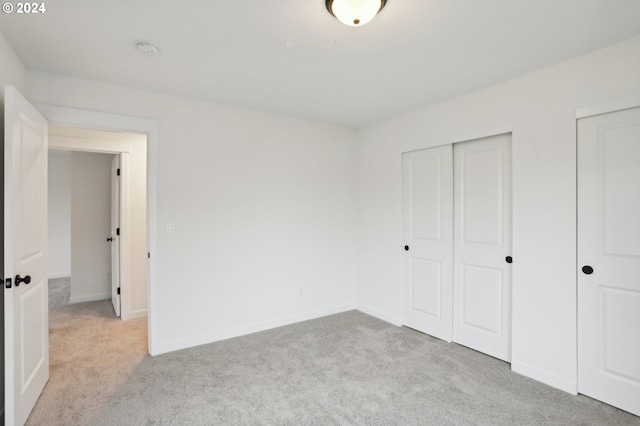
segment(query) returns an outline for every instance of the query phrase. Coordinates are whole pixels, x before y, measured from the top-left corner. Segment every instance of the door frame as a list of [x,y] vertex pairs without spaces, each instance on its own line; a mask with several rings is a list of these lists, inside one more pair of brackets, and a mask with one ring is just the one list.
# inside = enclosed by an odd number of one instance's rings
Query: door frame
[[158,353],[157,347],[159,343],[157,304],[158,296],[157,249],[157,154],[159,137],[160,121],[154,119],[101,112],[44,104],[34,103],[35,108],[52,124],[60,126],[120,132],[127,132],[147,135],[147,233],[148,261],[148,344],[149,352],[152,356]]
[[[640,107],[640,94],[622,99],[613,101],[580,108],[576,108],[576,127],[577,125],[577,120],[594,116],[633,108]],[[576,150],[577,148],[577,133],[576,135]]]

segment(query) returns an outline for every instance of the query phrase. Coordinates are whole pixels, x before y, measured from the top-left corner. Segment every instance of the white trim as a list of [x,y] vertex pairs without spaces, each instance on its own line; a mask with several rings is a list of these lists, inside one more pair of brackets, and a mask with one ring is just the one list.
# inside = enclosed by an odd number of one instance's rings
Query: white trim
[[640,106],[640,94],[636,94],[625,98],[601,104],[578,108],[576,110],[576,118],[580,119],[603,114],[638,107]]
[[128,319],[147,318],[148,316],[148,311],[146,308],[145,310],[141,310],[129,312]]
[[511,368],[513,372],[520,374],[574,395],[578,395],[577,386],[577,382],[537,368],[517,361],[512,360],[511,364]]
[[154,351],[150,352],[152,356],[211,343],[263,331],[269,330],[275,328],[335,314],[350,311],[355,309],[355,304],[348,304],[331,308],[299,314],[274,320],[267,321],[229,329],[217,332],[185,339],[176,340],[156,345]]
[[511,134],[513,138],[513,125],[509,124],[504,124],[500,125],[496,125],[480,131],[465,131],[448,139],[443,139],[440,144],[415,147],[406,151],[402,151],[401,155],[422,150],[459,143],[477,140],[495,136]]
[[402,326],[403,322],[402,318],[393,316],[380,311],[375,309],[361,304],[357,304],[356,309],[361,312],[396,326]]
[[[130,153],[130,141],[97,141],[83,138],[69,137],[54,135],[49,135],[49,148],[57,150],[62,149],[69,151],[74,151],[100,153],[113,154]],[[100,145],[101,149],[96,146]]]
[[71,274],[70,272],[63,272],[59,273],[49,273],[48,275],[48,279],[68,278],[70,278]]
[[[158,120],[146,118],[107,113],[45,104],[33,103],[36,108],[49,122],[63,126],[76,127],[100,130],[128,131],[136,133],[158,132],[160,127]],[[117,129],[110,124],[117,122]]]
[[70,297],[69,302],[70,304],[87,302],[103,300],[110,300],[111,298],[111,293],[109,292],[110,293],[105,293],[90,295],[82,296]]
[[[476,140],[491,137],[507,134],[513,134],[513,126],[510,124],[504,124],[500,125],[493,126],[482,131],[469,132],[465,132],[458,135],[453,138],[450,143],[453,144]],[[447,146],[448,144],[442,144]]]
[[79,127],[99,130],[118,131],[123,131],[147,135],[147,226],[148,250],[151,254],[148,264],[148,308],[149,320],[148,325],[149,353],[155,353],[154,346],[159,341],[157,308],[157,280],[157,212],[157,151],[158,147],[160,122],[154,119],[136,117],[42,104],[34,104],[46,119],[53,124],[70,127]]

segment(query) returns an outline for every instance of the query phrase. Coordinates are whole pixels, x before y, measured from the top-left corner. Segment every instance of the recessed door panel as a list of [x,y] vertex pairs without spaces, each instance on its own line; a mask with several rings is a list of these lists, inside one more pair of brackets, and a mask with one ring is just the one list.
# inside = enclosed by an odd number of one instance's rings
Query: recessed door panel
[[454,321],[453,325],[454,341],[506,361],[511,360],[511,276],[510,265],[504,260],[511,254],[511,135],[500,135],[454,145]]
[[466,326],[475,328],[481,331],[493,334],[499,337],[502,335],[502,309],[503,288],[502,269],[497,269],[480,267],[469,265],[461,265],[462,269],[462,275],[461,279],[463,308],[461,321]]
[[[43,363],[47,361],[46,347],[44,339],[45,334],[48,333],[48,325],[44,314],[43,313],[47,307],[45,301],[46,297],[44,293],[44,283],[40,281],[36,283],[32,282],[29,289],[20,296],[20,308],[21,316],[20,327],[22,330],[21,336],[23,336],[21,343],[24,349],[24,355],[20,374],[21,388],[23,391],[27,388],[42,366]],[[28,338],[29,333],[37,334],[37,338]]]
[[440,241],[442,233],[442,187],[441,176],[442,170],[441,159],[438,155],[433,157],[413,159],[410,160],[411,178],[412,185],[411,186],[411,239],[418,239]]
[[640,416],[640,279],[640,168],[640,107],[578,120],[578,357],[578,391],[582,393]]
[[46,199],[45,188],[42,188],[44,164],[43,166],[44,157],[43,140],[42,135],[38,133],[39,129],[33,127],[36,125],[26,118],[21,124],[21,143],[20,152],[16,153],[19,159],[18,167],[19,173],[15,176],[20,179],[25,193],[17,195],[19,200],[16,206],[19,215],[18,220],[21,227],[29,227],[21,233],[19,242],[20,248],[21,262],[29,262],[32,257],[43,256],[44,226],[39,219],[42,213],[47,208],[41,203]]
[[441,263],[436,261],[416,258],[415,257],[411,259],[412,266],[411,270],[412,276],[411,305],[414,311],[421,312],[432,316],[439,320],[441,316],[441,294],[442,292]]
[[502,178],[503,180],[501,146],[480,150],[460,153],[458,166],[460,170],[459,176],[462,181],[457,187],[462,191],[459,195],[461,204],[460,209],[463,215],[460,231],[462,240],[466,243],[471,243],[491,245],[501,245],[503,241],[502,213]]
[[453,231],[452,210],[452,147],[448,145],[403,154],[403,225],[404,247],[398,247],[404,254],[404,324],[415,329],[450,342],[452,335],[452,256]]
[[629,197],[628,182],[635,182],[640,189],[640,148],[638,128],[633,126],[624,126],[603,131],[600,148],[603,155],[599,162],[602,179],[601,198],[605,201],[601,207],[605,210],[600,214],[602,235],[600,240],[604,243],[604,252],[608,255],[616,255],[640,257],[640,238],[628,238],[628,235],[640,235],[640,203],[634,202],[633,197]]
[[617,379],[630,381],[640,385],[640,333],[627,335],[619,331],[628,329],[630,325],[640,324],[640,292],[623,290],[600,286],[599,291],[599,310],[598,315],[601,320],[600,338],[602,351],[598,354],[600,358],[599,362],[603,372],[617,376]]

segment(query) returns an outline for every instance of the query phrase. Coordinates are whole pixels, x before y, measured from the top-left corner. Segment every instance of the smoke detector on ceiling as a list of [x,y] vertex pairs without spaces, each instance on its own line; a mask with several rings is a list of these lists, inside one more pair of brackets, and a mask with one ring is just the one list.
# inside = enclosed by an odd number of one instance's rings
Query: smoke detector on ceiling
[[141,42],[136,45],[138,52],[145,56],[155,56],[159,54],[159,48],[153,44],[151,43],[145,42]]

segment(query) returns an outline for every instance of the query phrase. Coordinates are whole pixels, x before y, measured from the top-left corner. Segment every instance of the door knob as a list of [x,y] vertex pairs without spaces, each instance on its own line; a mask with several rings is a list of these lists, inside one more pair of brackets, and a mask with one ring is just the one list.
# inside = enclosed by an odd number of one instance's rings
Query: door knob
[[587,275],[593,274],[594,270],[591,266],[587,265],[586,265],[582,267],[582,272]]
[[407,245],[405,245],[404,248],[405,251],[409,251],[409,246]]
[[15,280],[15,285],[16,287],[20,285],[22,283],[28,284],[31,282],[31,278],[30,275],[26,275],[24,278],[19,275],[16,275]]
[[106,239],[108,240],[107,241],[111,242],[114,240],[112,239],[114,238],[110,237]]
[[510,264],[514,261],[513,260],[511,256],[506,256],[505,261]]

